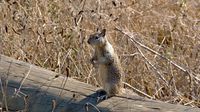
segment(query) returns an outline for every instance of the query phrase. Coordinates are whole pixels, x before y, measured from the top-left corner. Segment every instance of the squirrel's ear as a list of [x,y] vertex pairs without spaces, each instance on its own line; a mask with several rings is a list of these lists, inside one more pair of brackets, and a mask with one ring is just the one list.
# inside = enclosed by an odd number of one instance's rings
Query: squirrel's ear
[[104,37],[106,33],[106,29],[103,29],[99,35],[102,37]]

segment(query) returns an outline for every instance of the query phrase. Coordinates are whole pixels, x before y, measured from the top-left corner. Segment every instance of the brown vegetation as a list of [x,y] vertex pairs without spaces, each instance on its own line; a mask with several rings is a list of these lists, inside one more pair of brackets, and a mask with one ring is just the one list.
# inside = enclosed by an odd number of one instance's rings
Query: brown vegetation
[[87,43],[87,36],[96,30],[96,28],[105,28],[109,31],[107,35],[112,42],[120,57],[125,73],[126,78],[125,82],[154,98],[167,102],[200,107],[200,36],[200,4],[199,0],[138,0],[63,0],[0,0],[0,41],[1,53],[11,57],[31,63],[66,75],[90,84],[98,85],[95,78],[95,72],[89,61],[92,49]]

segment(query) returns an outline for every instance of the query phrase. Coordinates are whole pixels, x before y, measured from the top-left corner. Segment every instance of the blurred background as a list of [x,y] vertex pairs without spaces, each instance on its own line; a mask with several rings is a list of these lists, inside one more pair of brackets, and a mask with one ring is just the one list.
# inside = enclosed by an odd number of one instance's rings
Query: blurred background
[[[0,0],[0,53],[14,58],[20,60],[60,73],[86,83],[98,86],[95,75],[97,74],[89,61],[93,54],[93,49],[87,43],[88,36],[93,33],[98,29],[107,28],[107,36],[118,54],[120,58],[125,74],[125,78],[124,82],[131,85],[125,87],[130,89],[131,86],[148,95],[159,100],[171,103],[187,105],[195,107],[200,107],[200,35],[200,0]],[[134,42],[130,39],[134,37]],[[120,31],[115,30],[117,27]]]

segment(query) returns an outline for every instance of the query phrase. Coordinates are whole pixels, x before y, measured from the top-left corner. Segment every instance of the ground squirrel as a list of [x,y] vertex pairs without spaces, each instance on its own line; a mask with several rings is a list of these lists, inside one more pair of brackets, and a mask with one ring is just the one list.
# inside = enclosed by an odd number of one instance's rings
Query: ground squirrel
[[91,63],[98,69],[100,81],[101,81],[100,83],[104,90],[105,90],[107,97],[110,97],[115,95],[121,93],[122,85],[122,76],[123,72],[121,66],[118,56],[115,52],[112,46],[109,42],[106,37],[106,29],[104,29],[100,32],[98,32],[94,34],[90,35],[89,40],[88,38],[88,43],[93,47],[95,51],[94,55],[91,60]]

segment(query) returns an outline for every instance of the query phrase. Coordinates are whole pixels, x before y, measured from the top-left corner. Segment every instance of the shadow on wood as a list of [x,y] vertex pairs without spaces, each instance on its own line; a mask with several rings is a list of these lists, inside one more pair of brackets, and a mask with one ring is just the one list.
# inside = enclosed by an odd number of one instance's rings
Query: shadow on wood
[[200,112],[200,108],[195,108],[179,105],[175,105],[162,102],[158,101],[151,100],[135,95],[124,95],[110,98],[101,102],[97,103],[97,96],[95,87],[73,79],[65,77],[61,75],[56,73],[33,65],[23,62],[1,55],[0,56],[0,67],[1,85],[1,90],[0,97],[3,109],[4,110],[8,109],[10,111],[14,111],[21,110],[29,112],[85,112],[83,111],[96,112],[100,111],[103,112],[107,112],[111,111],[116,112],[173,112]]
[[[80,95],[79,93],[73,92],[71,93],[74,94],[70,97],[67,97],[63,98],[50,93],[47,91],[43,91],[36,87],[34,87],[28,86],[30,87],[25,86],[17,93],[16,89],[19,88],[20,84],[18,82],[10,81],[9,80],[7,87],[7,102],[9,109],[9,111],[14,111],[25,110],[29,112],[49,112],[53,110],[57,112],[62,112],[60,111],[69,112],[82,112],[86,110],[88,107],[88,110],[92,111],[96,111],[95,107],[92,106],[92,105],[96,106],[98,104],[96,101],[97,93],[95,92],[92,94],[87,96],[85,95],[82,96],[86,96],[81,100],[79,100],[79,96],[74,95],[76,94]],[[1,100],[3,96],[1,92],[0,97]],[[105,110],[106,109],[100,108],[97,109],[101,110]],[[85,105],[87,104],[93,104],[91,105]],[[6,110],[5,107],[4,110]]]

